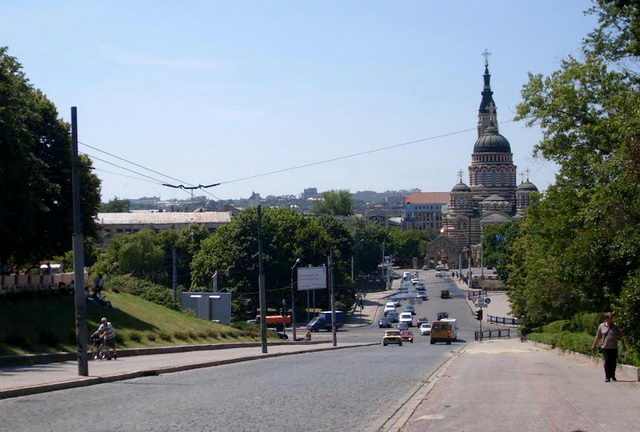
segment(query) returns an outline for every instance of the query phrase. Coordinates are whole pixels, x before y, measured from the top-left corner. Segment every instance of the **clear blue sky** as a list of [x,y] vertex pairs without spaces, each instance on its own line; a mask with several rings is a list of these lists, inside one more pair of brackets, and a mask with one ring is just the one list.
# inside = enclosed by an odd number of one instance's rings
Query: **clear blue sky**
[[[19,58],[29,79],[55,102],[63,118],[68,119],[70,106],[78,106],[81,141],[192,183],[211,183],[474,127],[482,88],[483,50],[489,48],[493,91],[501,123],[512,119],[528,72],[547,73],[557,68],[562,58],[579,53],[580,41],[595,25],[594,17],[582,14],[591,4],[586,0],[488,1],[140,1],[1,1],[0,45],[9,45],[10,54]],[[248,197],[252,191],[268,194],[298,194],[306,187],[380,191],[418,187],[425,191],[448,191],[456,182],[456,171],[467,168],[476,135],[475,131],[348,160],[221,186],[211,191],[221,198]],[[531,168],[531,179],[542,189],[552,182],[557,169],[551,163],[531,158],[532,149],[541,134],[518,123],[501,124],[501,133],[510,140],[518,169]],[[187,195],[152,184],[97,171],[103,182],[103,198],[159,195],[165,198]],[[111,171],[121,171],[97,161],[94,166]]]

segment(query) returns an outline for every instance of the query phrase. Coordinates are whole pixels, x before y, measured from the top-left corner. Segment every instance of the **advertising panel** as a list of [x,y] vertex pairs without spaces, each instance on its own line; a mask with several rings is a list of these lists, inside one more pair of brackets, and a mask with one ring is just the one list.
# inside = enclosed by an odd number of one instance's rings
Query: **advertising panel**
[[327,289],[327,276],[325,267],[297,267],[297,286],[299,291],[323,289]]

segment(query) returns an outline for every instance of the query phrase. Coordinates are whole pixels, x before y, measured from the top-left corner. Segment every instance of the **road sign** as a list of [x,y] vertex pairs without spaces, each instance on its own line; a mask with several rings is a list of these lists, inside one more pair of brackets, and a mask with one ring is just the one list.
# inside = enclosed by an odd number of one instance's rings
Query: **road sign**
[[491,303],[491,299],[489,297],[485,297],[487,298],[484,298],[484,303],[488,304]]

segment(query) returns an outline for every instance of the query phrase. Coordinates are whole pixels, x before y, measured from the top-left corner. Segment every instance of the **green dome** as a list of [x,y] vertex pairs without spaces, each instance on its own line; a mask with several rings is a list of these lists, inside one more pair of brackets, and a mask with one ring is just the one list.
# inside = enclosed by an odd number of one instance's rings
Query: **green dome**
[[497,129],[494,126],[490,125],[485,130],[482,136],[478,138],[474,146],[474,153],[511,153],[510,143],[505,137],[499,134]]
[[456,184],[452,190],[452,192],[471,192],[471,190],[467,185],[462,182]]
[[527,179],[528,180],[524,182],[517,186],[517,190],[520,191],[538,192],[538,188]]

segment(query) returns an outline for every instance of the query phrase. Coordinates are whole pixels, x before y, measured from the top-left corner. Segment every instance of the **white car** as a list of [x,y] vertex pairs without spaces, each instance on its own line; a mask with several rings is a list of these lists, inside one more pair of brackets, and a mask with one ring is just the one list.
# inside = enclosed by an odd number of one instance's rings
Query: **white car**
[[395,303],[393,302],[387,302],[385,305],[384,312],[385,314],[390,311],[395,311],[396,309]]
[[419,328],[420,332],[422,336],[426,336],[431,334],[431,324],[429,323],[422,323]]
[[403,323],[407,325],[408,327],[412,327],[414,326],[413,317],[411,312],[404,312],[400,314],[399,323]]
[[412,278],[411,280],[412,284],[415,284],[413,285],[420,283],[421,281],[420,279],[416,278]]
[[435,277],[443,277],[442,273],[440,272],[436,272],[435,275]]

